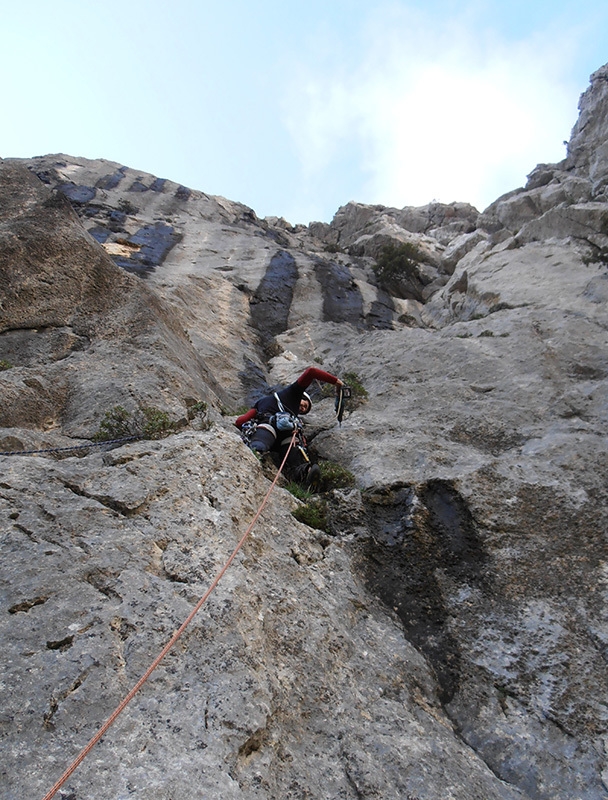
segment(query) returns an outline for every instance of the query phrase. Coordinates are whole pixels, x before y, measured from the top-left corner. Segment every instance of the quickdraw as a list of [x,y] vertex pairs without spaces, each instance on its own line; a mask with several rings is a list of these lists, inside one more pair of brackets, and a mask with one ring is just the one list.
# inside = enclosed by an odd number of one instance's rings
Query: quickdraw
[[340,427],[345,409],[345,401],[353,395],[350,387],[344,385],[338,386],[335,402],[335,412]]

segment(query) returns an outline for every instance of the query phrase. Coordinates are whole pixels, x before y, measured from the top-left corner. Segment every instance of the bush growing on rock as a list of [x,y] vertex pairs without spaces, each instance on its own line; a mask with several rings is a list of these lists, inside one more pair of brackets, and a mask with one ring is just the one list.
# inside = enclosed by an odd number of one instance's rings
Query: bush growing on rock
[[390,243],[385,245],[378,256],[374,271],[379,281],[383,283],[393,280],[409,276],[423,260],[423,256],[421,251],[418,246],[411,242],[406,242],[398,244]]
[[[353,371],[347,371],[342,374],[343,383],[351,389],[351,395],[346,401],[346,411],[351,412],[366,402],[368,398],[368,392],[358,374]],[[330,397],[335,395],[335,387],[328,384],[324,384],[321,391],[322,398]]]
[[322,485],[325,491],[341,488],[348,488],[355,485],[355,475],[351,472],[341,465],[332,461],[327,460],[319,462],[321,473]]
[[321,499],[316,499],[297,508],[291,513],[297,520],[313,528],[328,532],[327,505],[325,501]]
[[368,399],[368,393],[361,380],[357,372],[348,371],[342,374],[344,382],[351,390],[351,400],[355,401],[358,406],[364,401]]
[[142,407],[132,414],[119,404],[105,413],[98,430],[91,439],[99,442],[122,438],[133,437],[145,439],[158,439],[163,438],[173,432],[175,428],[167,413],[153,407]]
[[419,266],[424,260],[424,255],[418,246],[412,242],[404,242],[398,244],[392,243],[386,244],[379,253],[376,264],[373,268],[379,285],[391,294],[403,298],[410,298],[423,301],[422,292],[427,281],[421,273]]

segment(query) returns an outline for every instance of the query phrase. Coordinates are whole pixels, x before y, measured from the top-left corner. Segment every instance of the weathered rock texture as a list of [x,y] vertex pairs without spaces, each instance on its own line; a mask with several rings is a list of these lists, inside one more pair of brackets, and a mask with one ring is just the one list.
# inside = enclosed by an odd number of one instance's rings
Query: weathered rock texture
[[[0,162],[0,449],[4,452],[82,444],[95,433],[106,410],[153,406],[170,415],[178,432],[162,440],[130,442],[116,448],[0,456],[3,673],[0,786],[6,798],[42,797],[128,691],[201,596],[243,533],[268,487],[266,474],[232,427],[233,415],[269,386],[292,380],[309,364],[359,376],[369,396],[336,427],[332,400],[318,395],[307,429],[318,458],[336,460],[355,474],[356,489],[329,492],[327,532],[302,526],[290,513],[299,502],[280,487],[230,571],[177,646],[62,791],[64,799],[316,798],[594,800],[608,797],[608,550],[608,309],[608,151],[608,67],[594,73],[564,162],[536,167],[526,186],[500,198],[482,213],[464,203],[400,209],[349,203],[329,225],[292,226],[279,218],[259,220],[251,209],[113,163],[58,156]],[[387,242],[414,242],[424,255],[411,277],[412,296],[395,297],[376,281],[372,265]],[[204,401],[204,420],[190,412]]]

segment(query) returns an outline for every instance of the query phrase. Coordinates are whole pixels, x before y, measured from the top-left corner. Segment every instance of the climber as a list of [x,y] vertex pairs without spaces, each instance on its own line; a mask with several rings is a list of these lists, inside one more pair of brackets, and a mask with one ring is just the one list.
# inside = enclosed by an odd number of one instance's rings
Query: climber
[[302,423],[299,417],[308,414],[312,407],[312,400],[306,390],[315,379],[339,387],[343,386],[343,382],[332,374],[314,367],[309,367],[291,384],[272,394],[264,396],[247,412],[236,419],[234,424],[245,434],[248,446],[260,456],[268,452],[276,454],[281,461],[290,443],[294,429],[298,429],[297,445],[291,451],[285,466],[293,479],[310,486],[318,486],[320,479],[320,470],[317,464],[311,464],[306,449],[306,443],[301,433]]

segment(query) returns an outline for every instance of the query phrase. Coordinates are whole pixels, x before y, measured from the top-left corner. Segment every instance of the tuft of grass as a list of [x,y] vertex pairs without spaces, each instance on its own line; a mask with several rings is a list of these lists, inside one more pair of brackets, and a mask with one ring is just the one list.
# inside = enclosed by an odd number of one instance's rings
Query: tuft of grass
[[321,472],[322,484],[325,491],[342,488],[349,488],[355,485],[355,475],[338,463],[327,460],[318,462]]
[[209,408],[207,403],[204,401],[187,401],[187,420],[197,429],[203,431],[209,430],[213,424],[208,415]]
[[97,431],[92,438],[95,441],[104,441],[126,437],[134,435],[132,428],[131,414],[124,407],[117,405],[110,410],[106,411]]
[[313,528],[327,532],[329,528],[327,516],[327,505],[325,501],[321,500],[315,500],[297,508],[291,513],[297,520]]
[[9,361],[2,359],[0,359],[0,371],[4,371],[13,368],[13,363],[12,365]]
[[299,500],[306,503],[312,500],[314,494],[308,489],[302,486],[298,483],[294,481],[286,483],[285,487],[291,494]]

